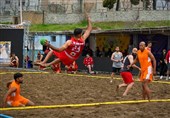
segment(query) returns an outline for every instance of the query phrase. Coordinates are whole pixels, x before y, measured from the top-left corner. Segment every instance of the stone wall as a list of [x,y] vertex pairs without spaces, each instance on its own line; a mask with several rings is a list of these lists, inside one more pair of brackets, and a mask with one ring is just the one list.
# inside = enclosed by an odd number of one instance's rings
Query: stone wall
[[[168,11],[116,11],[112,12],[104,12],[90,13],[91,18],[93,22],[99,22],[106,21],[104,22],[115,21],[157,21],[166,20],[170,20],[170,12]],[[45,23],[50,24],[55,24],[53,23],[58,24],[73,23],[77,23],[83,20],[84,19],[84,15],[82,14],[73,14],[75,13],[69,14],[62,14],[46,13],[45,16]]]
[[[105,11],[101,12],[92,13],[88,14],[90,15],[93,22],[101,22],[106,21],[104,22],[119,21],[133,21],[131,22],[140,21],[159,21],[170,20],[170,12],[168,11],[120,11],[104,12]],[[45,12],[44,17],[43,19],[43,13],[41,12],[33,12],[28,11],[30,12],[23,12],[23,21],[26,20],[32,21],[30,22],[33,24],[42,24],[44,19],[44,23],[47,24],[59,24],[74,23],[78,23],[84,20],[85,19],[84,14],[78,13],[68,13],[60,14]],[[5,16],[0,17],[0,22],[13,22],[13,20],[12,16]]]

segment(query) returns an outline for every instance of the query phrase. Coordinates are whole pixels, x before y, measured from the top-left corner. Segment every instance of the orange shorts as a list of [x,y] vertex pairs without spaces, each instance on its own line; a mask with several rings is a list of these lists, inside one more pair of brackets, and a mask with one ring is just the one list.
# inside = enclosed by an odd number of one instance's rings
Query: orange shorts
[[14,101],[7,101],[7,104],[11,106],[16,107],[20,106],[21,104],[26,105],[27,105],[27,104],[29,100],[25,98],[22,96],[20,96],[18,100]]
[[140,81],[144,81],[147,80],[152,81],[153,77],[152,67],[150,65],[146,70],[142,71],[141,70]]

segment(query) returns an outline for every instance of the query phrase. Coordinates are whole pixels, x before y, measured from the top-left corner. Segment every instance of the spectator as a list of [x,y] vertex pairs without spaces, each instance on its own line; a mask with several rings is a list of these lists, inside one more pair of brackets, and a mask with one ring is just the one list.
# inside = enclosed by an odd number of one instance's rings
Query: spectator
[[10,67],[17,67],[18,69],[19,65],[19,60],[17,56],[16,57],[15,53],[12,53],[10,60],[11,60],[10,65]]
[[77,70],[78,70],[78,66],[76,62],[75,61],[70,65],[69,66],[67,65],[65,66],[67,73],[76,74]]
[[42,61],[43,57],[43,56],[40,51],[39,51],[37,55],[37,58],[35,62],[38,63]]
[[82,53],[82,56],[86,56],[86,54],[91,54],[89,55],[93,56],[93,52],[90,48],[88,43],[86,43]]
[[170,50],[169,50],[166,55],[166,59],[167,67],[167,75],[166,80],[168,80],[169,79],[170,81],[170,76],[169,78],[170,72]]
[[85,66],[86,67],[87,67],[89,75],[90,74],[94,74],[96,72],[92,71],[94,63],[93,60],[92,56],[91,58],[89,54],[88,53],[84,59],[83,63]]
[[[115,48],[115,52],[112,54],[111,59],[113,62],[112,67],[112,71],[111,78],[113,79],[115,73],[119,74],[120,70],[123,65],[122,60],[123,62],[123,54],[119,51],[119,47],[118,46]],[[112,80],[111,81],[112,83]]]
[[163,49],[160,60],[160,79],[163,79],[163,75],[164,77],[167,69],[166,62],[166,49]]
[[102,55],[100,50],[99,47],[96,47],[96,57],[101,57],[101,55]]
[[151,53],[152,42],[150,41],[148,41],[146,49],[150,51]]
[[109,48],[107,53],[107,57],[111,57],[112,53],[112,49],[110,48]]
[[106,54],[104,46],[101,53],[101,54],[102,57],[106,57]]

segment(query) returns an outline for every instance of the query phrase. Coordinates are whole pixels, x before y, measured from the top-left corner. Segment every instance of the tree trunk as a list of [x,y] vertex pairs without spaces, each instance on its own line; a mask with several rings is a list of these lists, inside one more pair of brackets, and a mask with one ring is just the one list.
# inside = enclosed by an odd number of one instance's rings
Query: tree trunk
[[153,0],[153,10],[156,10],[156,4],[157,0]]
[[120,0],[117,0],[116,9],[116,11],[119,11],[120,4],[119,6],[120,3]]

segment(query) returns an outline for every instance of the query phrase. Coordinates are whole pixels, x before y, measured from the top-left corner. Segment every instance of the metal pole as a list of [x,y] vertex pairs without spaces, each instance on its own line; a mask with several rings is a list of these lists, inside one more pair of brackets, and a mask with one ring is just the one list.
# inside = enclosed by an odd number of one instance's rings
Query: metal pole
[[22,0],[20,0],[20,21],[22,24]]

